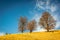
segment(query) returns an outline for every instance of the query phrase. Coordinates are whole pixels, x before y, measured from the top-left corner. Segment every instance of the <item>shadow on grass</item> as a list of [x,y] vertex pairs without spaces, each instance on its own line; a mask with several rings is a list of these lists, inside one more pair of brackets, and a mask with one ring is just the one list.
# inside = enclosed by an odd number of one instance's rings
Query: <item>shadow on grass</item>
[[[51,32],[60,32],[58,30],[54,30],[52,31],[48,31]],[[45,32],[47,32],[46,30]]]

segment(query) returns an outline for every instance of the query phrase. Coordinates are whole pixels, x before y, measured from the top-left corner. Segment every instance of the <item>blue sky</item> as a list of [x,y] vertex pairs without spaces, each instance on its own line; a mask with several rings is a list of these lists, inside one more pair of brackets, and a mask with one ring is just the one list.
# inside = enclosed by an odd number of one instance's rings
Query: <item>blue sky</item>
[[[20,16],[23,16],[28,18],[28,21],[31,20],[35,19],[38,23],[40,17],[44,11],[47,11],[51,13],[57,21],[57,24],[56,29],[60,29],[59,25],[60,27],[60,18],[59,20],[60,16],[59,17],[60,13],[60,1],[58,0],[53,1],[55,0],[48,0],[50,1],[44,0],[22,0],[18,1],[20,0],[16,0],[14,1],[0,1],[0,32],[4,32],[7,33],[5,32],[10,33],[17,33],[18,31],[18,23]],[[37,27],[37,29],[38,29],[38,28]]]

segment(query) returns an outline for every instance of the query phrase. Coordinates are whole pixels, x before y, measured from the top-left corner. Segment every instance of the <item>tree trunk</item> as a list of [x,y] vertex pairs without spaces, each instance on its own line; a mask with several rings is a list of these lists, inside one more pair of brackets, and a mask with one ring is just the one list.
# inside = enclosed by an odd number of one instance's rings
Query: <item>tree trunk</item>
[[47,32],[49,32],[49,25],[47,23]]
[[33,30],[30,30],[30,34],[32,31]]
[[21,32],[23,33],[23,29]]
[[23,34],[24,28],[23,26],[21,31]]
[[49,32],[49,29],[47,29],[47,32]]

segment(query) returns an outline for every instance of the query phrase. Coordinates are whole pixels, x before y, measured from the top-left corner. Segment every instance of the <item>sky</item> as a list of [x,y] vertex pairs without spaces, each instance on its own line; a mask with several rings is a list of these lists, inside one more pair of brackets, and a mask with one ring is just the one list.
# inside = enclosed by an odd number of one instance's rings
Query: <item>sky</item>
[[[60,0],[2,0],[4,1],[0,0],[0,34],[3,33],[17,33],[18,31],[18,24],[20,16],[27,17],[28,19],[28,21],[35,19],[38,23],[39,21],[40,16],[41,17],[43,12],[47,11],[53,16],[56,21],[56,25],[55,29],[60,29]],[[34,31],[43,31],[43,28],[42,30],[38,24],[37,22],[37,29]]]

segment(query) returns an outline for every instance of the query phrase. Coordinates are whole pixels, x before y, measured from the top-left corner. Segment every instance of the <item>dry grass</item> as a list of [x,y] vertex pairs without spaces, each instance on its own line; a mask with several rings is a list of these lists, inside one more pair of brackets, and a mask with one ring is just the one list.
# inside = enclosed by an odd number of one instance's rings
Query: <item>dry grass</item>
[[2,36],[0,36],[0,40],[60,40],[60,30],[57,30],[53,32],[38,32],[28,33],[18,34],[14,34]]

